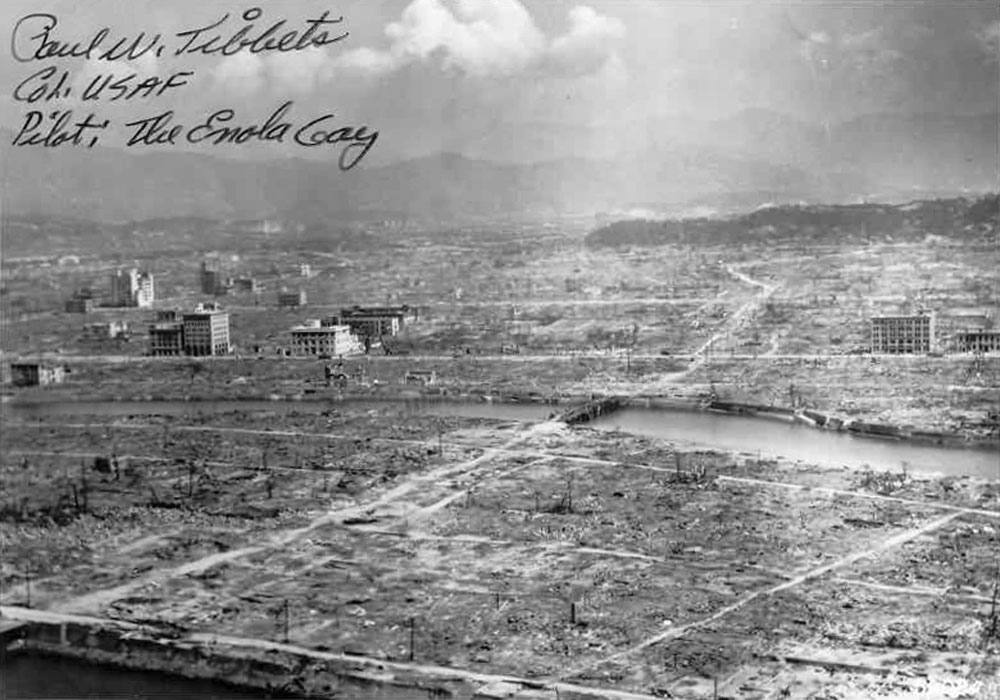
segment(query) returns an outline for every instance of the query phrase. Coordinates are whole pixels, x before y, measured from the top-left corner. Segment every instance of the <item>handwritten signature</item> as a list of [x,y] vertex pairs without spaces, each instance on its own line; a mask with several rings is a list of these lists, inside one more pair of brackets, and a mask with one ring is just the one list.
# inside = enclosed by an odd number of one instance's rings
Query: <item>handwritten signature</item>
[[[295,144],[306,147],[342,145],[338,166],[343,170],[349,170],[359,163],[373,147],[380,133],[366,126],[336,126],[333,121],[337,115],[329,113],[311,119],[297,126],[286,118],[293,106],[293,101],[286,101],[276,109],[261,123],[237,125],[235,110],[228,108],[218,110],[196,125],[189,127],[176,123],[173,109],[124,124],[131,131],[125,146],[173,146],[182,141],[193,144],[205,143],[210,145],[243,144],[253,141],[283,143],[289,135]],[[48,117],[50,123],[46,125],[46,115],[38,110],[30,111],[13,142],[15,146],[35,145],[53,147],[67,143],[92,147],[96,141],[86,141],[85,134],[108,128],[108,122],[99,123],[93,114],[78,122],[72,123],[72,110],[53,112]]]
[[245,50],[254,53],[299,51],[312,47],[320,48],[343,40],[350,35],[347,31],[338,32],[336,27],[344,21],[342,16],[332,17],[327,9],[318,17],[305,19],[303,27],[289,29],[287,19],[278,19],[265,28],[259,28],[256,23],[264,14],[260,7],[251,7],[241,13],[242,26],[235,26],[229,13],[209,24],[175,33],[177,41],[174,47],[167,46],[162,34],[142,31],[133,36],[115,37],[109,27],[103,27],[84,40],[68,40],[57,36],[58,16],[48,13],[32,13],[24,15],[15,23],[11,36],[11,54],[15,60],[24,63],[54,59],[74,59],[113,61],[138,59],[146,55],[161,57],[165,50],[172,50],[174,56],[196,54],[222,56],[230,56]]

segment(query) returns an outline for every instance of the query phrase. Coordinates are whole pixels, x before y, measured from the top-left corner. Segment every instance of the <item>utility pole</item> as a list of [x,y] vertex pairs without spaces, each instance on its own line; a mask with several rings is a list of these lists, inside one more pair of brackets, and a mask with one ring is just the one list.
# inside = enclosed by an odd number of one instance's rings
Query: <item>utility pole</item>
[[997,637],[1000,633],[1000,620],[998,620],[998,598],[1000,598],[1000,557],[996,561],[994,576],[994,588],[992,597],[990,617],[991,621],[990,632],[990,637]]
[[283,613],[284,611],[284,619],[283,642],[288,645],[289,641],[289,601],[286,597],[284,600]]
[[415,618],[411,616],[409,619],[409,629],[410,633],[409,638],[409,661],[413,663],[415,655]]

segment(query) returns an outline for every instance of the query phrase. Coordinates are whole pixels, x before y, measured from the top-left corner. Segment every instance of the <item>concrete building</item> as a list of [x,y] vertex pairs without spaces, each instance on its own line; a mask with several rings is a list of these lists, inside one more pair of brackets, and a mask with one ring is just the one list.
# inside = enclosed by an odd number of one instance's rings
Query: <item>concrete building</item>
[[129,323],[126,321],[118,320],[116,321],[93,323],[85,325],[83,331],[83,336],[84,340],[95,341],[99,341],[111,339],[126,338],[130,335]]
[[342,309],[338,318],[338,323],[350,326],[356,335],[362,338],[376,339],[382,336],[396,336],[403,328],[407,321],[417,320],[417,309],[404,304],[403,306],[367,307],[356,306]]
[[928,353],[934,348],[934,316],[929,314],[872,317],[871,322],[871,352],[877,354],[917,354]]
[[977,330],[992,328],[993,322],[993,314],[990,309],[981,307],[975,308],[963,308],[951,309],[936,316],[936,332],[940,333],[952,331]]
[[194,311],[183,314],[183,345],[185,354],[193,356],[210,356],[226,354],[230,353],[232,349],[230,341],[229,314],[215,303],[202,303]]
[[953,343],[955,350],[959,352],[992,353],[1000,352],[1000,329],[966,329],[955,334]]
[[152,274],[133,268],[127,271],[119,270],[110,276],[110,305],[116,307],[138,307],[143,308],[151,306],[155,298],[154,278]]
[[184,342],[183,323],[175,311],[161,311],[157,313],[156,320],[149,326],[149,354],[153,356],[179,356],[184,354]]
[[278,293],[278,306],[282,308],[292,308],[305,306],[307,302],[307,296],[305,290],[300,288],[294,291],[282,290]]
[[10,367],[12,384],[19,387],[36,386],[42,386],[50,384],[63,383],[65,376],[65,368],[61,366],[52,366],[39,363],[12,363]]
[[304,324],[291,329],[291,353],[295,356],[324,356],[333,357],[358,353],[363,348],[349,326],[333,323],[330,318],[322,321],[318,320],[309,320]]
[[90,297],[81,296],[77,293],[65,302],[65,311],[69,313],[81,313],[85,314],[93,312],[94,307],[94,300]]
[[260,291],[262,287],[256,278],[252,277],[238,277],[233,279],[229,282],[230,286],[237,292],[246,293],[254,293]]
[[214,267],[210,267],[205,261],[201,262],[199,281],[201,293],[214,296],[223,296],[227,295],[231,286],[231,280],[226,279],[220,269]]
[[303,278],[311,278],[313,275],[310,264],[306,263],[299,263],[299,276]]
[[110,276],[110,289],[109,302],[112,307],[128,307],[133,306],[134,298],[134,292],[137,287],[137,281],[138,271],[134,269],[127,272],[119,270]]
[[149,354],[155,356],[211,356],[227,354],[232,351],[230,339],[229,314],[215,303],[204,303],[198,305],[194,311],[179,314],[175,311],[160,311],[148,330]]
[[430,386],[436,384],[436,373],[432,370],[408,370],[404,377],[404,383],[408,385]]

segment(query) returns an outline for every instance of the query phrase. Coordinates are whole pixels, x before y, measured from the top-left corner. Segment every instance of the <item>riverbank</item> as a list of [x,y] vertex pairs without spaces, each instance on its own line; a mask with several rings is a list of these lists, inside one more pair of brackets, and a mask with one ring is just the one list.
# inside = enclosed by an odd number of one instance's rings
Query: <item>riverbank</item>
[[[712,401],[760,407],[795,405],[800,420],[807,423],[811,411],[830,417],[829,428],[838,420],[856,425],[893,426],[919,440],[995,441],[1000,431],[992,415],[1000,404],[1000,388],[988,381],[969,358],[884,357],[877,364],[860,357],[736,359],[721,357],[696,365],[674,358],[635,358],[629,363],[620,357],[529,358],[518,361],[493,357],[463,356],[450,359],[416,356],[350,358],[345,361],[346,387],[326,387],[321,361],[239,358],[159,361],[147,358],[124,363],[64,360],[72,370],[65,384],[40,388],[13,390],[13,396],[36,400],[195,400],[201,396],[221,400],[304,400],[337,396],[340,392],[375,397],[415,393],[475,399],[490,397],[564,405],[583,396],[625,396],[679,401],[695,406]],[[405,383],[410,369],[433,374],[433,385],[422,386]]]
[[848,432],[859,436],[891,439],[919,443],[926,443],[951,447],[1000,447],[1000,432],[989,436],[974,435],[957,431],[923,430],[904,425],[873,422],[829,414],[809,409],[798,409],[777,405],[761,405],[731,402],[713,401],[700,405],[706,410],[732,415],[749,415],[798,422],[814,428],[839,432]]
[[[553,407],[545,415],[572,424],[582,424],[626,407],[688,412],[707,412],[721,415],[742,416],[796,423],[818,430],[849,434],[868,439],[891,440],[907,444],[939,446],[945,448],[995,449],[1000,447],[1000,432],[986,436],[955,431],[925,430],[905,425],[872,422],[805,409],[795,409],[783,406],[720,401],[695,397],[645,395],[627,396],[609,396],[527,393],[487,394],[433,387],[402,389],[392,386],[355,388],[292,394],[243,395],[229,399],[225,395],[187,396],[177,399],[164,394],[135,397],[120,396],[110,400],[118,406],[113,412],[121,416],[132,405],[139,414],[150,413],[146,408],[158,403],[171,406],[181,403],[196,412],[220,404],[232,405],[235,409],[259,410],[262,403],[268,408],[283,406],[302,406],[313,411],[317,406],[339,407],[369,403],[374,406],[398,404],[411,405],[417,410],[422,406],[459,406],[465,404],[483,404],[495,406],[528,406]],[[41,416],[49,406],[53,413],[68,415],[87,411],[86,407],[100,402],[78,397],[67,399],[51,392],[30,393],[7,402],[7,413],[14,416],[20,409],[34,409]],[[540,411],[533,419],[544,417]]]
[[211,681],[212,698],[220,689],[231,697],[260,698],[298,698],[342,696],[363,700],[367,698],[472,698],[481,684],[459,674],[400,664],[387,664],[370,659],[313,651],[276,643],[249,646],[257,640],[245,640],[245,647],[226,640],[201,641],[189,635],[164,637],[163,630],[109,620],[67,616],[71,621],[59,621],[58,616],[50,615],[51,621],[42,620],[29,609],[4,608],[4,615],[26,620],[17,631],[17,638],[7,643],[6,660],[15,665],[19,658],[30,659],[36,667],[58,667],[61,658],[82,662],[100,682],[101,671],[142,671],[151,683],[176,694],[179,681]]

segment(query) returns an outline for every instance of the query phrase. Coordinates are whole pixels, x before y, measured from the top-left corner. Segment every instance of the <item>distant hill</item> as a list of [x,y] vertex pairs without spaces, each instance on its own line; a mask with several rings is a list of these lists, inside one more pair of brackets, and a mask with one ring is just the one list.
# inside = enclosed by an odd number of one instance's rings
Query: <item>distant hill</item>
[[[499,124],[484,132],[469,128],[455,148],[478,156],[436,154],[380,167],[362,166],[344,174],[332,163],[294,158],[260,161],[230,160],[205,151],[126,151],[112,148],[76,149],[66,146],[54,149],[10,147],[12,132],[0,131],[0,162],[6,211],[21,215],[36,214],[115,221],[185,216],[227,219],[363,220],[406,217],[437,220],[458,217],[495,217],[510,214],[585,214],[626,209],[640,201],[657,210],[680,211],[693,205],[719,211],[750,208],[766,203],[887,201],[981,193],[997,189],[997,115],[966,117],[875,115],[824,128],[764,110],[748,110],[725,120],[702,122],[686,119],[656,120],[609,134],[590,128],[542,124],[530,138],[517,138],[512,125]],[[499,145],[507,144],[507,163],[483,159]]]
[[328,163],[296,159],[248,163],[192,152],[155,152],[135,155],[107,148],[54,151],[5,147],[0,152],[5,168],[4,192],[9,211],[20,214],[44,214],[112,221],[188,216],[222,219],[291,218],[312,221],[328,218],[389,218],[393,215],[428,219],[534,213],[541,214],[584,213],[614,208],[635,197],[677,204],[694,197],[721,197],[731,190],[766,187],[770,193],[800,196],[804,191],[827,192],[825,182],[797,169],[706,152],[673,153],[628,161],[600,161],[568,159],[525,165],[496,164],[447,153],[386,166],[342,172]]
[[966,239],[979,235],[995,238],[1000,224],[1000,200],[996,194],[972,200],[963,198],[915,202],[899,205],[872,204],[832,206],[789,205],[765,208],[726,219],[706,218],[655,220],[636,219],[613,222],[591,232],[584,240],[589,248],[625,248],[694,243],[737,243],[747,241],[840,243],[892,239],[922,239],[929,235]]

